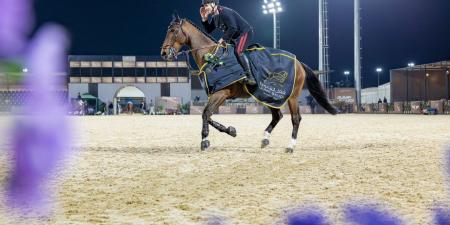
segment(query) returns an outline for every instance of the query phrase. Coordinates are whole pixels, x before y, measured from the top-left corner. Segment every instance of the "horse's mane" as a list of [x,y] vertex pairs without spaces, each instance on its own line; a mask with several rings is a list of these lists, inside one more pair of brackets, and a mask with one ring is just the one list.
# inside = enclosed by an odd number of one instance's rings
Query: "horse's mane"
[[185,18],[186,19],[182,19],[184,20],[192,25],[198,30],[202,33],[208,38],[215,43],[218,43],[216,39],[211,35],[207,33],[207,32],[202,29],[204,28],[202,28],[190,20]]

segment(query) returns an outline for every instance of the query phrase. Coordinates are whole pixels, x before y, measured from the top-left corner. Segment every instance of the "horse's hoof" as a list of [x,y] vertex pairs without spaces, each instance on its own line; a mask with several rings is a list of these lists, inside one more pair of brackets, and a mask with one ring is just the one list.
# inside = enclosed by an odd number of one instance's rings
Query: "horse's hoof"
[[230,136],[235,137],[237,136],[237,133],[235,128],[230,126],[230,127],[227,128],[227,132]]
[[201,142],[201,150],[203,151],[207,150],[210,146],[210,144],[209,140],[205,140]]
[[261,148],[263,148],[267,147],[270,143],[269,139],[263,139],[261,144]]
[[288,148],[290,147],[286,148],[285,153],[290,153],[291,155],[294,151],[294,149],[292,148]]

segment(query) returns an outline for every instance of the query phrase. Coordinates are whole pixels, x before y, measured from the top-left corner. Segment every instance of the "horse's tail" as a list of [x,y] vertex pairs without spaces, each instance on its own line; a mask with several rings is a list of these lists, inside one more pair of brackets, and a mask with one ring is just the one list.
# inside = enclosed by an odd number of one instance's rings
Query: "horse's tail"
[[332,106],[327,97],[326,93],[323,88],[319,80],[313,70],[303,63],[302,64],[303,67],[306,72],[306,81],[307,87],[310,93],[318,103],[321,106],[328,112],[333,115],[337,115],[338,111],[334,106]]

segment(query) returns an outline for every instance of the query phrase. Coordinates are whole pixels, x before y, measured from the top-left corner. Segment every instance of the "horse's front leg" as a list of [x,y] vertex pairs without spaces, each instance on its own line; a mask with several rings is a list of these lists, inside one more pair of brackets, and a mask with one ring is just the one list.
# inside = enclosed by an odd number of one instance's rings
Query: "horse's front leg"
[[210,143],[208,139],[207,139],[209,135],[209,124],[210,124],[215,128],[222,132],[226,132],[228,134],[232,136],[236,136],[236,132],[234,128],[231,127],[227,128],[219,123],[216,122],[211,119],[213,112],[217,110],[219,106],[223,104],[228,97],[230,92],[226,90],[222,90],[212,95],[209,100],[208,103],[205,108],[202,115],[202,135],[201,150],[206,150],[210,147]]
[[227,134],[233,137],[236,137],[237,135],[236,129],[233,126],[227,127],[211,119],[208,122],[208,123],[219,131]]
[[209,135],[209,126],[208,121],[210,118],[212,114],[208,108],[209,108],[208,105],[207,105],[204,110],[202,116],[202,136],[201,149],[202,151],[208,149],[210,145],[210,143],[208,139],[207,139]]

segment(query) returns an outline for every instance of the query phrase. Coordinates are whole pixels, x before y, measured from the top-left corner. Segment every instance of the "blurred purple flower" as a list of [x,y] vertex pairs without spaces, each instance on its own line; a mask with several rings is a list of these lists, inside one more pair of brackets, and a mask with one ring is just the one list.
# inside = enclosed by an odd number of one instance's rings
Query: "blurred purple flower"
[[326,222],[326,219],[319,210],[306,209],[308,210],[302,210],[291,213],[288,214],[287,219],[287,224],[290,225],[327,225],[330,223]]
[[380,209],[374,206],[368,206],[354,205],[346,208],[345,213],[346,219],[353,224],[364,225],[397,225],[404,224],[399,219],[392,215],[388,212]]
[[68,151],[70,138],[69,126],[65,118],[65,110],[54,94],[55,86],[58,82],[55,78],[55,73],[64,68],[66,56],[65,52],[68,42],[66,32],[61,27],[54,25],[47,25],[40,30],[29,46],[26,62],[30,72],[25,81],[28,88],[32,90],[31,95],[23,110],[27,116],[17,121],[13,130],[12,151],[14,161],[12,167],[8,189],[8,202],[10,206],[25,210],[31,209],[35,213],[45,213],[45,200],[49,193],[45,192],[47,183],[59,162]]
[[[434,220],[435,224],[440,225],[450,225],[450,210],[448,209],[444,209],[444,207],[440,207],[435,210],[435,215]],[[450,148],[446,153],[446,164],[447,180],[447,184],[450,184]]]
[[435,211],[435,216],[434,221],[436,225],[450,225],[450,212],[449,210],[439,209]]
[[15,57],[22,52],[26,44],[27,40],[27,36],[31,30],[33,26],[33,19],[32,2],[29,0],[0,0],[0,57]]
[[446,169],[445,167],[447,174],[447,186],[449,189],[450,185],[450,146],[446,152],[446,156],[445,157],[446,163],[445,161]]
[[223,218],[217,217],[213,217],[211,218],[207,221],[206,225],[223,225],[225,224]]

